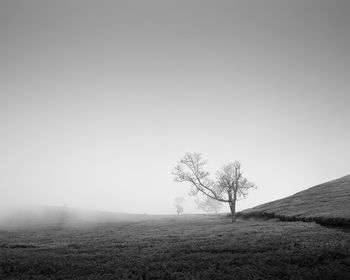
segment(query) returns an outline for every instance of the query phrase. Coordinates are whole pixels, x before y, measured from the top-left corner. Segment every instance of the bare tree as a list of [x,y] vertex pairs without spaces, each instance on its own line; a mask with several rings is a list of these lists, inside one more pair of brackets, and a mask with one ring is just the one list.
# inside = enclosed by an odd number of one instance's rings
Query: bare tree
[[203,197],[205,198],[200,199],[196,199],[195,202],[197,205],[197,209],[202,210],[206,212],[214,212],[216,215],[219,212],[223,205],[223,203],[217,200],[211,198],[207,196]]
[[177,213],[178,215],[182,213],[183,213],[184,209],[183,205],[185,201],[184,197],[178,197],[174,199],[175,201],[174,205],[176,208]]
[[191,195],[196,195],[200,193],[216,201],[228,203],[230,208],[232,222],[234,222],[236,218],[235,211],[236,213],[236,201],[241,198],[244,198],[248,193],[249,189],[255,188],[256,186],[243,177],[241,170],[241,164],[237,161],[224,165],[222,169],[218,171],[215,179],[210,178],[209,172],[205,171],[204,167],[207,161],[203,160],[200,153],[186,153],[184,157],[179,162],[172,173],[176,182],[188,182],[192,185]]

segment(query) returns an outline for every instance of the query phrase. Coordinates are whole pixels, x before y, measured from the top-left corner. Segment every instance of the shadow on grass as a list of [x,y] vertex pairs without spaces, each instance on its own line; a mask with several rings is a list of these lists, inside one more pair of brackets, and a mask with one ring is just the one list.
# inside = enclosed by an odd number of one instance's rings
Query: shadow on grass
[[237,213],[237,218],[244,219],[248,219],[253,218],[265,220],[273,219],[277,219],[281,221],[294,221],[311,222],[315,222],[321,225],[329,227],[337,227],[346,228],[350,229],[350,219],[337,217],[310,217],[296,216],[292,216],[278,215],[274,213],[270,213],[265,211],[253,211],[255,212],[243,213]]

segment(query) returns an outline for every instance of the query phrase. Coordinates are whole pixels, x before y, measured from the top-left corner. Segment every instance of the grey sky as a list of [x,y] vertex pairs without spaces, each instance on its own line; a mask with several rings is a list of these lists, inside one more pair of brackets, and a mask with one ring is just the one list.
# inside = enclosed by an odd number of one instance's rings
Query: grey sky
[[[350,1],[79,1],[11,1],[0,1],[0,171],[1,200],[7,204],[29,202],[129,212],[174,213],[173,198],[188,193],[190,187],[174,183],[170,173],[184,152],[200,152],[209,160],[208,167],[213,173],[226,162],[237,160],[241,161],[247,177],[260,187],[238,205],[240,209],[289,195],[312,185],[349,174],[350,144],[350,84]],[[187,210],[193,210],[189,204]]]

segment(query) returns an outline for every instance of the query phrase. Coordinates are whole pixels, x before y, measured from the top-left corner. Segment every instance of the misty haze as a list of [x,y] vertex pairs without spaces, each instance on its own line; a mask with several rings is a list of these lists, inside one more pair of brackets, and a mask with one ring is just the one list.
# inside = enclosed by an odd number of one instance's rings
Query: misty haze
[[0,6],[0,279],[311,279],[350,279],[350,128],[350,84],[350,2],[338,0],[253,1],[191,0],[184,1],[70,0],[51,1],[37,0],[3,0]]

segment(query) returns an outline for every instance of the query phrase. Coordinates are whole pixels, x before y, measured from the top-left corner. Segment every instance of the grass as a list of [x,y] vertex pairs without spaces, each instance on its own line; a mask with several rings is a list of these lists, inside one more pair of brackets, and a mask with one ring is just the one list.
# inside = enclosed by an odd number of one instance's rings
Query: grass
[[228,217],[211,215],[185,215],[180,217],[170,216],[159,218],[149,217],[148,219],[102,223],[74,224],[62,226],[38,226],[25,229],[15,228],[1,229],[0,234],[0,279],[154,279],[350,279],[350,233],[345,230],[323,227],[314,223],[270,221],[241,221],[231,224]]
[[289,221],[297,220],[302,221],[314,221],[323,225],[335,226],[350,227],[350,175],[319,185],[315,186],[285,198],[257,206],[253,208],[245,210],[239,213],[238,216],[243,217],[259,217],[278,218],[282,220]]

